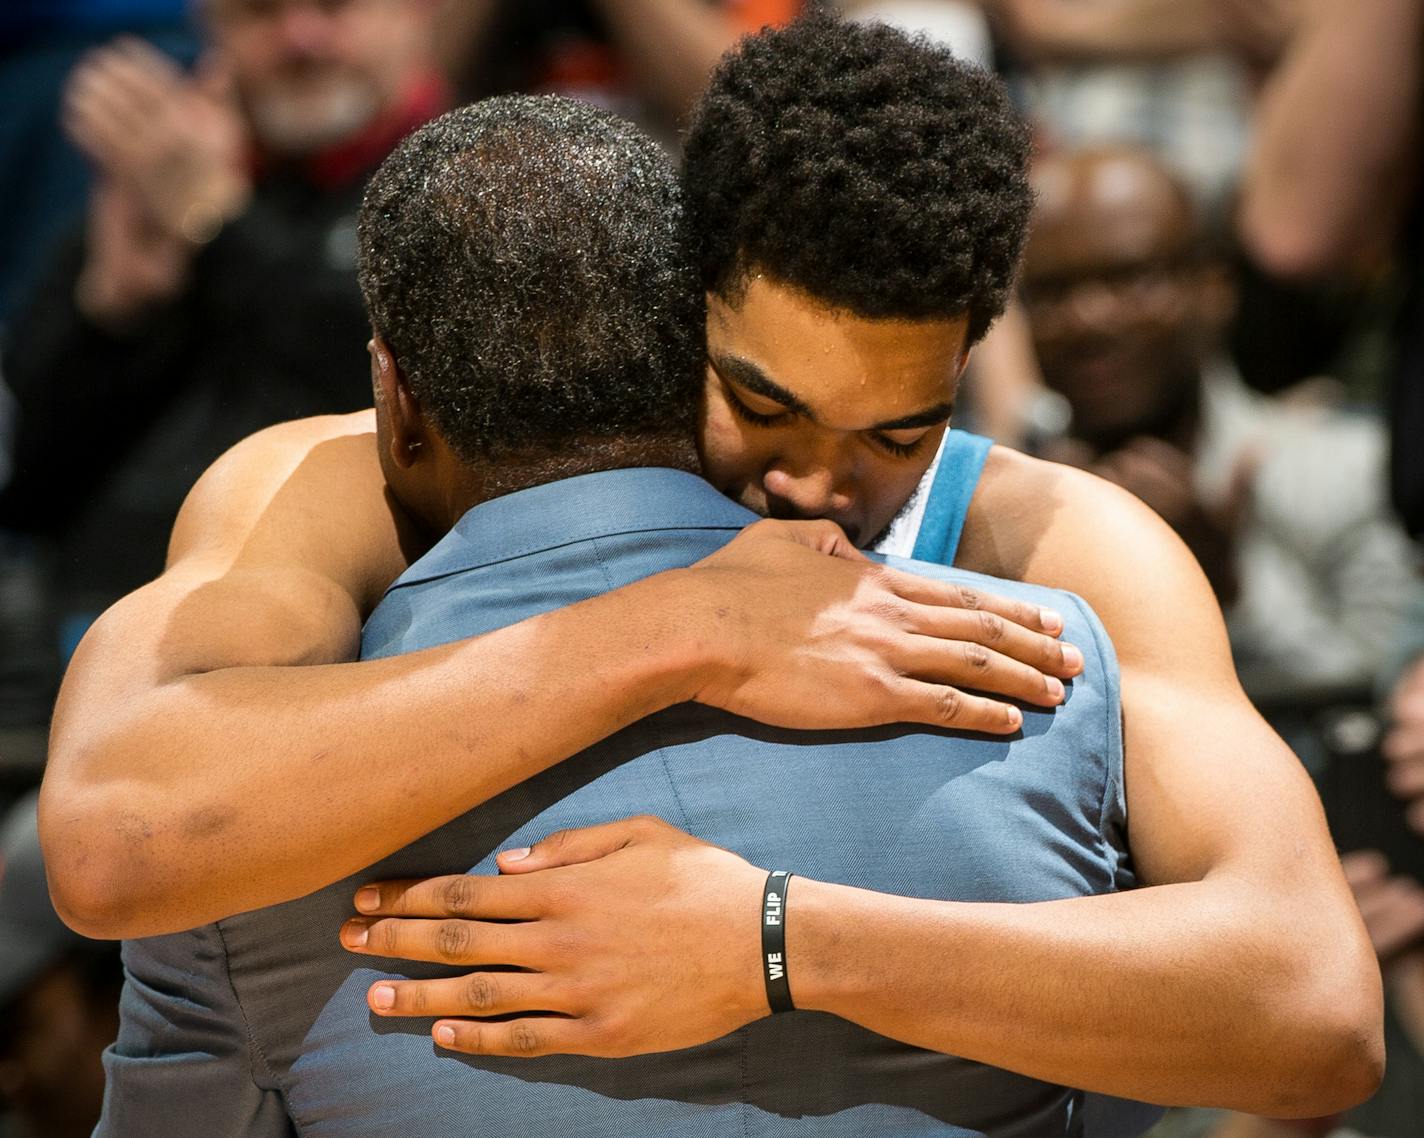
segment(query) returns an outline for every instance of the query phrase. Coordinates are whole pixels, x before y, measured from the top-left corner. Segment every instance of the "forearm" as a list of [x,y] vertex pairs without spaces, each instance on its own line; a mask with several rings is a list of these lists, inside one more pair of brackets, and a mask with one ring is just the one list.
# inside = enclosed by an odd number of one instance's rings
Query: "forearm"
[[944,903],[900,898],[798,879],[789,888],[786,931],[788,971],[797,1007],[828,1011],[903,1042],[1018,1071],[1043,1080],[1155,1103],[1207,1103],[1284,1116],[1320,1114],[1360,1100],[1372,1091],[1366,1045],[1330,1021],[1357,969],[1358,940],[1331,927],[1318,908],[1263,901],[1259,891],[1229,876],[1114,895],[1025,905]]
[[716,6],[695,0],[595,0],[611,32],[665,113],[679,120],[688,113],[702,91],[716,62],[738,39],[738,30]]
[[1418,0],[1373,0],[1361,5],[1324,3],[1303,31],[1262,97],[1243,185],[1239,230],[1249,250],[1269,269],[1285,276],[1309,276],[1345,268],[1362,252],[1378,252],[1397,221],[1417,153],[1417,111],[1420,94],[1421,6]]
[[1220,48],[1227,44],[1229,29],[1221,14],[1219,5],[1211,0],[1088,0],[1084,2],[1040,0],[1025,28],[1031,55],[1052,60],[1151,59]]
[[[161,684],[126,704],[92,683],[60,694],[42,806],[42,830],[57,904],[71,923],[94,936],[133,936],[172,931],[299,896],[348,875],[644,715],[689,697],[700,680],[697,646],[687,632],[688,594],[674,606],[680,575],[666,575],[472,640],[405,656],[356,664],[222,669]],[[90,651],[114,651],[103,643],[85,646]]]

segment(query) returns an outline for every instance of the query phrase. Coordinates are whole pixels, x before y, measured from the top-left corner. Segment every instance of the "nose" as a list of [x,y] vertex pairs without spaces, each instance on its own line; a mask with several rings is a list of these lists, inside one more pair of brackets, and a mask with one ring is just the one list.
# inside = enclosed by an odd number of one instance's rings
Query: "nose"
[[288,4],[282,9],[280,31],[283,44],[293,53],[308,56],[322,54],[330,37],[331,17],[318,6],[304,1]]
[[848,514],[854,498],[847,488],[849,476],[838,450],[824,453],[779,456],[766,468],[762,482],[768,498],[768,510],[772,516],[814,518],[827,517],[841,522]]
[[1097,331],[1111,331],[1119,325],[1124,314],[1123,301],[1120,293],[1105,281],[1083,281],[1075,287],[1071,295],[1071,316],[1077,326]]

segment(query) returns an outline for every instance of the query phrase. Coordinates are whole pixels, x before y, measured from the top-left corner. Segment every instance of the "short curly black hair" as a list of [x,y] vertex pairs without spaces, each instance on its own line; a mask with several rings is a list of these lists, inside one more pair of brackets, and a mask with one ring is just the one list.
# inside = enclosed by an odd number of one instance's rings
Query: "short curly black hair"
[[582,102],[552,96],[511,96],[488,99],[447,113],[404,139],[373,176],[360,212],[358,274],[373,328],[389,345],[422,409],[463,462],[551,450],[587,440],[692,439],[705,354],[705,314],[675,170],[662,148],[629,123]]
[[955,59],[947,49],[883,25],[847,22],[818,11],[786,26],[747,37],[718,66],[689,126],[683,171],[690,217],[698,240],[704,288],[734,300],[751,271],[759,270],[830,305],[868,318],[939,318],[968,314],[970,343],[980,338],[1005,307],[1023,249],[1033,199],[1027,176],[1031,135],[998,80],[983,69]]

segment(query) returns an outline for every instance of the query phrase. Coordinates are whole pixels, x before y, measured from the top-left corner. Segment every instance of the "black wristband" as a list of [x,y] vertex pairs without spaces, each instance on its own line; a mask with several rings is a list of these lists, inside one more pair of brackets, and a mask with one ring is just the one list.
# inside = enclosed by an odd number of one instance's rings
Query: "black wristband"
[[784,921],[787,886],[792,875],[787,871],[777,870],[770,873],[765,884],[762,911],[762,953],[764,977],[768,1003],[772,1014],[794,1010],[788,982],[785,948]]

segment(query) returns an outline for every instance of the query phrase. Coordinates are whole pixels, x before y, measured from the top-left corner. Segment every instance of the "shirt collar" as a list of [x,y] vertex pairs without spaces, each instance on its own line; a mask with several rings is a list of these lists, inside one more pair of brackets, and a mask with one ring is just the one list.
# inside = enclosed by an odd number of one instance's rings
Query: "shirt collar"
[[593,473],[536,486],[484,502],[470,509],[432,550],[408,568],[391,588],[414,584],[598,537],[673,529],[702,529],[736,531],[757,520],[756,515],[723,496],[700,477],[683,471],[663,468],[632,468]]

